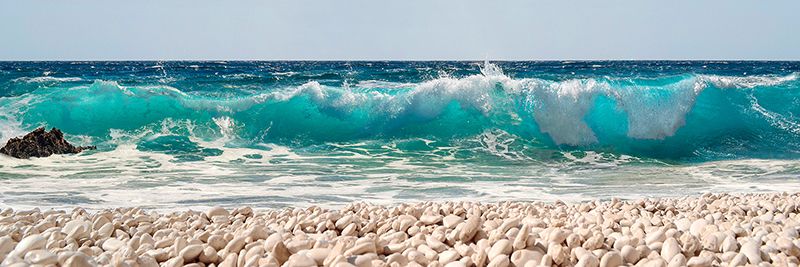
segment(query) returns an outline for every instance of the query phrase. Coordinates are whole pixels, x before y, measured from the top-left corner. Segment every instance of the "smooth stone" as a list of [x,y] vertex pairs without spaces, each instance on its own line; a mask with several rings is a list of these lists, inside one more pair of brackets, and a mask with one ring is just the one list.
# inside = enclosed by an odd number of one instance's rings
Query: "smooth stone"
[[274,257],[277,261],[279,265],[281,265],[288,260],[291,255],[291,254],[284,244],[283,242],[277,242],[274,247],[270,250],[270,256]]
[[720,254],[719,259],[723,262],[729,262],[735,258],[739,253],[735,252],[726,252],[721,255]]
[[521,219],[514,217],[510,218],[506,218],[500,226],[495,229],[495,231],[497,231],[501,233],[505,233],[506,232],[510,229],[512,228],[516,228],[519,224]]
[[62,229],[62,233],[66,234],[69,238],[79,239],[85,236],[88,236],[88,234],[91,229],[91,225],[88,221],[80,220],[73,220],[66,223]]
[[460,261],[454,261],[456,262],[451,262],[444,265],[444,267],[466,267],[468,266],[464,263]]
[[225,209],[221,207],[212,207],[206,212],[206,216],[209,218],[213,218],[218,216],[222,216],[226,217],[230,216],[230,213]]
[[530,231],[530,227],[527,225],[523,225],[518,232],[514,239],[512,246],[514,250],[521,250],[526,248],[527,246],[527,240],[529,237]]
[[223,236],[219,235],[213,235],[208,238],[208,245],[218,251],[224,248],[227,244],[227,242]]
[[73,255],[66,260],[63,265],[64,266],[75,267],[91,267],[96,265],[89,259],[89,257],[82,253],[78,253],[74,255]]
[[336,229],[341,230],[345,228],[353,222],[354,218],[354,216],[352,215],[346,215],[337,220],[334,225],[335,225]]
[[356,236],[358,232],[357,231],[357,226],[355,223],[351,223],[341,231],[341,235],[344,236]]
[[761,254],[760,249],[760,241],[750,240],[742,246],[740,252],[747,257],[749,263],[754,264],[758,264],[762,262]]
[[603,240],[604,242],[604,238],[600,235],[594,235],[596,236],[589,237],[582,245],[583,248],[587,250],[592,250],[600,248],[604,245]]
[[239,252],[244,247],[245,243],[245,238],[243,237],[237,237],[228,242],[224,249],[227,251],[232,252]]
[[699,219],[694,221],[691,225],[689,229],[689,233],[692,235],[696,236],[700,236],[704,230],[708,222],[704,219]]
[[690,258],[686,263],[687,266],[692,267],[707,267],[712,266],[712,259],[707,257],[702,257],[697,256]]
[[682,254],[678,254],[674,256],[673,256],[671,260],[669,261],[667,266],[670,267],[678,267],[685,266],[687,261],[685,256]]
[[640,257],[639,251],[634,248],[635,247],[629,246],[625,246],[621,249],[620,254],[623,258],[626,264],[627,263],[633,264],[639,261]]
[[548,256],[547,254],[543,256],[539,265],[544,266],[550,266],[554,264],[554,262],[553,258],[549,255]]
[[610,251],[606,253],[602,256],[602,257],[599,264],[600,267],[616,267],[622,265],[623,265],[623,258],[619,252],[614,251]]
[[687,218],[684,218],[674,221],[674,223],[679,231],[685,232],[689,230],[693,222]]
[[394,219],[396,224],[397,225],[393,224],[393,229],[397,230],[395,231],[405,232],[417,222],[417,221],[416,217],[409,215],[401,215]]
[[683,234],[680,239],[680,243],[682,244],[681,250],[682,252],[687,254],[688,255],[695,255],[695,253],[702,249],[702,246],[700,242],[697,237],[687,234]]
[[418,251],[424,254],[428,261],[432,261],[433,260],[437,257],[438,253],[434,250],[430,248],[426,245],[424,244],[417,246],[417,251]]
[[481,219],[477,216],[471,216],[465,221],[464,225],[459,234],[459,239],[463,242],[467,242],[471,241],[476,234],[479,229],[480,221]]
[[175,257],[167,261],[162,264],[163,267],[180,267],[184,265],[184,261],[182,257],[178,256]]
[[560,228],[556,228],[551,231],[548,237],[548,242],[551,243],[559,244],[563,243],[566,239],[567,235],[565,231],[561,230]]
[[214,248],[210,246],[206,246],[203,250],[202,252],[199,256],[199,261],[208,264],[213,263],[217,263],[219,258],[219,256],[217,252]]
[[595,267],[599,266],[600,263],[595,255],[591,253],[587,253],[583,255],[582,255],[579,260],[575,267]]
[[394,253],[386,257],[386,263],[389,264],[396,263],[401,266],[404,266],[408,264],[408,258],[403,255],[399,253]]
[[654,232],[648,233],[645,239],[645,243],[649,245],[658,242],[664,242],[666,239],[665,231],[664,229],[660,229]]
[[800,256],[800,248],[794,244],[790,238],[784,237],[779,237],[775,242],[779,250],[790,256],[796,256],[794,257]]
[[475,252],[474,248],[464,244],[460,244],[458,243],[453,246],[455,246],[455,250],[462,256],[467,257],[473,255]]
[[654,258],[656,259],[651,259],[646,261],[642,266],[647,267],[665,267],[667,266],[667,262],[663,260],[665,259],[659,258]]
[[45,250],[34,250],[29,252],[24,256],[25,261],[29,262],[33,264],[42,265],[46,265],[55,264],[59,261],[55,254],[49,252]]
[[360,255],[368,253],[375,253],[376,251],[375,245],[372,243],[360,243],[362,244],[358,244],[346,251],[345,251],[344,255],[347,256],[356,255]]
[[554,243],[550,243],[547,247],[547,256],[550,256],[548,257],[543,257],[543,261],[547,259],[551,260],[554,263],[559,265],[563,263],[568,260],[569,254],[564,251],[565,249],[559,244]]
[[246,246],[244,254],[244,259],[248,261],[252,259],[254,257],[256,257],[255,263],[257,263],[257,259],[261,258],[264,254],[265,251],[263,246],[257,243],[250,243],[255,245],[249,247],[249,250]]
[[229,253],[225,258],[218,266],[221,267],[236,267],[237,265],[237,261],[238,255],[235,253]]
[[330,254],[331,250],[332,249],[326,248],[312,248],[314,249],[307,250],[305,254],[306,254],[306,256],[314,260],[317,264],[318,265],[323,265],[323,263],[326,257]]
[[125,242],[117,239],[107,239],[103,242],[102,247],[103,250],[112,252],[116,251],[122,247],[125,246]]
[[113,224],[109,223],[102,225],[96,232],[99,239],[111,237],[115,229]]
[[746,255],[742,253],[738,253],[729,263],[729,266],[743,266],[743,265],[747,264],[748,259]]
[[705,250],[715,252],[719,252],[720,250],[720,245],[722,242],[715,236],[710,234],[703,238],[702,245],[702,249]]
[[435,238],[431,235],[430,235],[426,237],[426,244],[432,249],[438,252],[446,251],[449,247],[445,244]]
[[445,264],[456,261],[462,256],[456,251],[454,250],[447,250],[449,251],[444,251],[438,254],[438,260],[440,264]]
[[475,265],[479,266],[483,266],[487,264],[487,261],[489,261],[488,257],[486,253],[486,249],[484,248],[478,248],[476,252],[472,255],[470,257]]
[[665,240],[661,248],[661,252],[660,254],[662,258],[666,261],[670,261],[673,257],[681,252],[681,248],[677,241],[674,238],[670,237]]
[[0,262],[2,262],[9,252],[13,251],[16,244],[15,243],[13,239],[9,236],[4,236],[0,237]]
[[738,251],[739,247],[738,248],[738,243],[734,237],[730,235],[728,235],[723,241],[720,247],[721,252],[734,252]]
[[352,260],[352,264],[359,267],[369,267],[374,265],[373,262],[378,258],[377,254],[371,253],[372,254],[367,254],[355,256],[355,258],[350,257],[348,260],[349,263],[351,258]]
[[443,216],[439,215],[427,214],[425,214],[421,216],[419,221],[426,225],[431,225],[439,223],[443,218]]
[[198,257],[203,251],[203,246],[201,245],[196,244],[194,245],[189,245],[182,249],[179,254],[182,258],[183,257],[184,261],[191,261]]
[[296,267],[315,267],[317,266],[317,262],[304,254],[294,254],[289,257],[287,262],[285,263],[289,266]]
[[266,250],[271,250],[276,244],[280,242],[284,242],[281,232],[277,232],[270,235],[264,240],[263,245]]
[[[338,262],[332,267],[357,267],[357,266],[352,264],[345,261],[340,261],[342,262]],[[408,264],[410,265],[407,266],[419,266],[421,267],[421,265],[417,264],[416,265],[412,265],[413,263],[414,262]]]
[[36,235],[31,235],[22,239],[19,243],[17,243],[14,250],[9,254],[18,256],[16,257],[21,257],[25,255],[29,251],[43,248],[46,244],[47,240],[39,234],[34,234]]
[[443,218],[443,225],[447,228],[451,229],[455,228],[458,224],[462,223],[464,220],[462,217],[454,215],[448,215]]
[[505,267],[509,266],[510,261],[508,255],[500,254],[502,255],[497,255],[494,257],[492,259],[488,264],[487,267]]
[[490,259],[494,259],[497,256],[502,254],[507,255],[511,254],[512,250],[512,245],[510,241],[506,239],[502,239],[495,242],[495,243],[490,249],[487,254],[487,255]]
[[541,260],[544,254],[538,251],[530,250],[524,249],[526,250],[518,250],[513,252],[511,256],[511,261],[514,266],[523,266],[528,263],[531,262],[538,264]]
[[144,255],[137,257],[136,263],[141,267],[159,267],[158,263],[154,258],[147,255]]

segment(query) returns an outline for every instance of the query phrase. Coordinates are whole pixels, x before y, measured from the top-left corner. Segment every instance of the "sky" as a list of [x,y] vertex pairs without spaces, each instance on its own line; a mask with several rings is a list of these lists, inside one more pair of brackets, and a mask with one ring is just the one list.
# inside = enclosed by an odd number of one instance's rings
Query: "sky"
[[40,0],[0,0],[0,60],[354,60],[534,60],[711,59],[800,60],[800,0],[757,1],[753,0],[603,0],[599,1],[541,0],[478,1],[466,0],[243,0],[228,1],[206,0],[160,0],[82,0],[62,1]]

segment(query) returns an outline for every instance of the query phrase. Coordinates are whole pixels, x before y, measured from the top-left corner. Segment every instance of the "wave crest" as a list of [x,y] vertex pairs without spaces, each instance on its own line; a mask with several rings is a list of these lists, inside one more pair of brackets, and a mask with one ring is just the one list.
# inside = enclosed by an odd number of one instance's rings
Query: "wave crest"
[[43,76],[38,77],[22,77],[11,80],[13,82],[37,83],[50,83],[71,82],[76,82],[83,81],[83,79],[79,77],[61,77]]
[[[112,139],[116,131],[130,131],[167,120],[189,121],[198,128],[194,134],[202,138],[220,138],[302,145],[330,142],[348,142],[369,139],[420,137],[453,140],[474,136],[496,129],[527,140],[533,140],[545,147],[582,147],[641,155],[673,153],[665,156],[690,156],[699,151],[727,149],[714,142],[715,138],[728,138],[763,149],[772,148],[782,139],[797,138],[797,132],[780,129],[782,125],[796,125],[791,115],[800,113],[793,101],[800,101],[796,88],[797,74],[785,76],[728,76],[690,75],[653,80],[635,79],[615,79],[604,77],[555,81],[535,78],[515,79],[504,74],[500,68],[487,63],[480,73],[460,78],[442,77],[415,84],[394,84],[371,81],[338,87],[312,82],[258,94],[224,97],[182,92],[170,86],[124,86],[112,81],[96,81],[91,85],[59,90],[39,90],[20,96],[0,99],[1,108],[17,107],[12,115],[0,116],[5,125],[19,125],[12,129],[0,129],[3,139],[20,128],[27,129],[44,124],[61,128],[69,133]],[[763,99],[760,88],[783,95],[783,99]],[[772,134],[774,139],[753,139],[751,132]],[[788,150],[800,147],[799,140],[789,143]],[[757,97],[759,106],[750,104]],[[670,152],[660,151],[671,146]]]

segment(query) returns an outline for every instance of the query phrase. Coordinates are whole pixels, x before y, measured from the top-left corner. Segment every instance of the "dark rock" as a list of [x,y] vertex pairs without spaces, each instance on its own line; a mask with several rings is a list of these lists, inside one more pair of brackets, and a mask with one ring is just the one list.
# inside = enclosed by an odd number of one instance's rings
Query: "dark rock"
[[94,146],[76,147],[66,141],[63,137],[63,133],[58,128],[52,128],[49,133],[42,127],[35,130],[21,138],[11,138],[4,147],[0,148],[0,152],[7,155],[18,158],[27,159],[31,157],[46,157],[55,154],[71,154],[78,153],[84,150],[92,150],[97,148]]

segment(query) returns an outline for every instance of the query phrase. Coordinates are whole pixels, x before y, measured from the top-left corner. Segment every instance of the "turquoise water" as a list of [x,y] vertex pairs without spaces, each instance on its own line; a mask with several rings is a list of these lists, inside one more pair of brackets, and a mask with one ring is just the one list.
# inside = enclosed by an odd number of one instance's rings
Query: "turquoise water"
[[74,144],[98,146],[97,152],[30,160],[0,157],[0,201],[7,206],[141,206],[163,208],[178,206],[234,205],[245,204],[271,206],[322,204],[327,205],[362,200],[381,203],[438,199],[512,200],[573,199],[678,195],[710,191],[753,191],[794,190],[800,170],[800,80],[800,62],[712,62],[642,61],[554,62],[9,62],[0,63],[0,143],[40,126],[61,128]]

